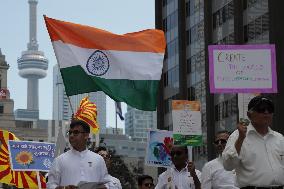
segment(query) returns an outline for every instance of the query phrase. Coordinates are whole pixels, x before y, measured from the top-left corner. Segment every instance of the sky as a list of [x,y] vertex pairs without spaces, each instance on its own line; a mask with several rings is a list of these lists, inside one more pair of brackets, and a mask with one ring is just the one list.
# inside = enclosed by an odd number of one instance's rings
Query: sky
[[[113,33],[120,34],[134,32],[155,27],[155,0],[75,0],[39,0],[37,7],[37,39],[39,46],[39,50],[44,52],[45,56],[49,61],[49,67],[47,73],[47,77],[39,80],[39,103],[40,119],[52,119],[52,98],[53,94],[52,81],[52,68],[57,63],[53,49],[43,19],[43,15],[57,19],[95,27],[109,31]],[[8,88],[10,92],[10,98],[14,100],[14,110],[19,109],[26,109],[27,97],[27,80],[18,76],[17,60],[21,55],[22,51],[27,50],[27,44],[29,40],[29,7],[28,0],[0,0],[1,11],[0,12],[0,46],[2,53],[6,56],[6,60],[10,67],[8,71]],[[115,127],[115,115],[114,102],[108,98],[107,103],[107,126]],[[118,119],[118,127],[124,128],[124,123]],[[122,104],[123,114],[126,112],[126,104]]]

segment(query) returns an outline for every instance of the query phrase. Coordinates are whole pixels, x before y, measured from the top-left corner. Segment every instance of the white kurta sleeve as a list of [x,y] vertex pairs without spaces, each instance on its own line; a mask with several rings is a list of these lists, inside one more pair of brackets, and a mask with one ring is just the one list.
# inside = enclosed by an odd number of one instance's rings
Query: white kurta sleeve
[[161,174],[160,174],[158,178],[158,182],[155,188],[156,189],[165,189],[167,185],[167,181],[164,179],[166,179],[165,176],[165,172]]
[[206,163],[202,170],[201,181],[201,188],[204,189],[211,189],[212,187],[212,178],[211,167],[207,164]]
[[60,186],[61,175],[60,164],[59,159],[55,158],[53,162],[51,167],[48,173],[48,176],[47,189],[54,189],[58,186]]
[[238,130],[235,130],[230,136],[227,143],[225,148],[222,154],[223,163],[225,170],[230,171],[231,171],[239,166],[240,162],[240,157],[237,152],[235,147],[235,143],[238,138],[239,135]]
[[119,179],[116,178],[111,176],[108,174],[108,176],[109,180],[111,181],[106,184],[105,184],[107,188],[108,189],[122,189],[122,187]]

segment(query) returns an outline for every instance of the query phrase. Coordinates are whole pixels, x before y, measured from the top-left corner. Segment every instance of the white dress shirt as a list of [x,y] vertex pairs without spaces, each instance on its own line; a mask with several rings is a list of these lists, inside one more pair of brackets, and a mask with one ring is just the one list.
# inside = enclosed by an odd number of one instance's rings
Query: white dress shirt
[[80,152],[72,149],[57,157],[53,162],[52,166],[48,174],[48,178],[47,189],[54,189],[58,186],[77,185],[80,181],[93,182],[105,182],[109,181],[107,178],[107,170],[104,159],[99,155],[91,151],[86,149],[87,150]]
[[[172,167],[170,168],[169,168],[159,176],[157,185],[156,185],[155,189],[166,189],[170,188],[170,187],[174,189],[176,187],[179,189],[195,189],[193,178],[188,171],[187,167],[184,168],[180,171],[173,167]],[[201,172],[199,170],[195,170],[198,178],[200,181],[201,176]]]
[[107,177],[107,179],[111,182],[106,183],[105,185],[106,185],[108,189],[122,189],[122,187],[119,179],[116,178],[108,174]]
[[247,128],[247,134],[244,140],[240,152],[239,156],[235,147],[235,143],[238,138],[239,134],[238,130],[234,131],[230,136],[222,155],[224,167],[227,170],[231,170],[235,169],[237,177],[237,184],[239,187],[252,186],[275,186],[284,185],[284,140],[283,136],[279,133],[274,131],[269,128],[269,132],[265,136],[261,136],[255,129],[251,124]]
[[237,189],[239,188],[235,186],[236,178],[235,171],[227,171],[225,170],[223,164],[222,159],[223,158],[219,157],[207,163],[204,166],[202,170],[201,181],[201,188],[204,189]]

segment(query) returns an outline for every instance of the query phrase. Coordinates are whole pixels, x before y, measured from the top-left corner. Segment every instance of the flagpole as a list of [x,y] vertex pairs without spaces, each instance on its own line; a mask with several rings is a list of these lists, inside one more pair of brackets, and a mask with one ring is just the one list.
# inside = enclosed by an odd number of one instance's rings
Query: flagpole
[[115,111],[115,115],[116,125],[116,136],[118,134],[117,127],[117,113]]
[[69,97],[69,96],[66,95],[68,99],[70,106],[72,114],[72,116],[71,120],[72,120],[74,113],[73,107],[72,106],[71,101]]

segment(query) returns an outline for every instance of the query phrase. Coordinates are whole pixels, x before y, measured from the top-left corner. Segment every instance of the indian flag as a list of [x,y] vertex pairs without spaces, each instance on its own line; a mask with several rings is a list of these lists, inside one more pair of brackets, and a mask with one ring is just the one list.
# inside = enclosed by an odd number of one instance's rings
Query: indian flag
[[121,35],[114,34],[107,31],[92,27],[57,20],[45,17],[46,24],[60,69],[64,84],[67,96],[97,91],[103,91],[114,100],[120,102],[124,102],[131,106],[141,110],[146,110],[151,111],[156,109],[157,90],[161,76],[165,49],[166,44],[163,31],[152,29]]

